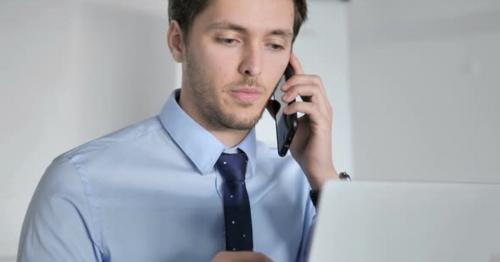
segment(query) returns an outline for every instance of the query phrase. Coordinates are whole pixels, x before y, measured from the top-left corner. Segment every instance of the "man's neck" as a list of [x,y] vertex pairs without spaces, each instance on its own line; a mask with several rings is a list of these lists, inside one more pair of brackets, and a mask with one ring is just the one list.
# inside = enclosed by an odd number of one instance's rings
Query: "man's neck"
[[227,147],[231,148],[236,146],[241,143],[245,137],[246,137],[249,132],[249,130],[242,131],[236,130],[218,130],[212,129],[212,130],[205,127],[212,134]]
[[218,128],[213,126],[210,122],[206,120],[199,114],[198,114],[194,108],[190,108],[183,100],[183,96],[181,94],[177,101],[182,110],[190,116],[194,120],[204,128],[212,134],[222,143],[228,148],[234,147],[240,143],[248,134],[251,130],[240,130],[221,127]]

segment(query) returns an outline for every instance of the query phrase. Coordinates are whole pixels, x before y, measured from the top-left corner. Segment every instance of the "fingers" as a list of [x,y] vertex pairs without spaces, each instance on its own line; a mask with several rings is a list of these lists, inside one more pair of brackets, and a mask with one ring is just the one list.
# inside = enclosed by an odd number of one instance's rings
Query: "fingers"
[[[327,97],[325,89],[324,89],[322,81],[320,77],[316,75],[305,75],[301,64],[297,57],[292,53],[290,57],[290,63],[294,69],[295,73],[282,87],[282,89],[285,93],[295,85],[311,85],[312,87],[319,88],[320,93],[323,97]],[[308,100],[307,96],[302,96],[303,100],[307,101]]]
[[322,81],[320,77],[315,75],[299,75],[297,74],[292,77],[282,86],[282,91],[286,91],[295,85],[307,84],[312,86],[319,87],[321,92],[325,94]]
[[290,57],[290,63],[292,66],[294,70],[295,74],[301,75],[304,74],[304,71],[302,66],[300,62],[293,52],[292,53]]
[[292,53],[290,57],[290,63],[295,71],[295,75],[289,79],[287,81],[282,87],[284,94],[282,100],[288,103],[292,102],[296,97],[300,96],[303,101],[297,101],[285,107],[284,112],[285,114],[302,113],[309,115],[313,122],[320,123],[326,120],[331,122],[332,114],[331,106],[328,100],[325,88],[320,77],[315,75],[306,75],[298,58]]
[[323,112],[316,104],[308,102],[302,102],[298,101],[291,104],[284,108],[283,112],[288,115],[296,113],[303,113],[309,116],[312,121],[313,119],[313,122],[323,123],[323,121],[330,121],[329,114]]
[[[327,114],[331,111],[331,107],[327,98],[326,93],[323,89],[322,85],[319,85],[315,82],[311,83],[311,82],[304,81],[294,85],[287,87],[284,95],[282,98],[283,101],[289,103],[293,101],[296,97],[300,96],[304,102],[309,102],[315,105],[323,114]],[[306,113],[305,111],[301,113]]]
[[314,104],[305,102],[301,102],[297,101],[285,107],[283,111],[285,114],[302,113],[306,114],[313,118],[317,118],[321,117],[319,113],[319,111]]
[[289,88],[285,94],[283,95],[282,100],[285,102],[292,102],[297,96],[306,97],[312,98],[308,100],[311,100],[314,96],[314,99],[318,99],[318,96],[321,95],[321,91],[316,88],[309,86],[311,85],[303,84],[299,84],[293,86]]

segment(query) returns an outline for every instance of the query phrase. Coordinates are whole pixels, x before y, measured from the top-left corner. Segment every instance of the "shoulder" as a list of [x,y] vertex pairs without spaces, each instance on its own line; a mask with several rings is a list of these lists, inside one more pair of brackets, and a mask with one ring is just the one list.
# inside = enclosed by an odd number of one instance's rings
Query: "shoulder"
[[157,117],[153,117],[144,120],[83,144],[64,153],[57,157],[53,162],[60,163],[68,163],[72,165],[77,169],[92,162],[104,161],[108,162],[118,158],[126,158],[128,154],[136,154],[142,150],[149,149],[148,145],[158,145],[158,143],[168,143],[168,136]]
[[134,147],[138,147],[136,144],[141,140],[157,136],[163,132],[161,125],[157,119],[153,117],[121,129],[83,144],[68,151],[60,155],[54,159],[45,172],[45,174],[40,182],[44,186],[39,188],[47,189],[48,192],[56,192],[62,189],[71,190],[71,184],[75,185],[79,183],[80,169],[85,169],[86,165],[102,160],[107,161],[114,156],[118,155],[120,151],[131,151]]

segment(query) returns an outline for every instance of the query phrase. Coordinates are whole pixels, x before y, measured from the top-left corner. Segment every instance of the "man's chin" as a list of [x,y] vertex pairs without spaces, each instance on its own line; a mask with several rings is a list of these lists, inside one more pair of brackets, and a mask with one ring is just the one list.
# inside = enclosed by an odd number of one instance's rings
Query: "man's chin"
[[232,113],[234,114],[227,115],[222,119],[221,120],[222,124],[228,128],[234,129],[237,130],[247,130],[251,129],[257,124],[260,119],[262,115],[262,113],[256,115],[250,116],[247,115],[243,116],[236,114]]

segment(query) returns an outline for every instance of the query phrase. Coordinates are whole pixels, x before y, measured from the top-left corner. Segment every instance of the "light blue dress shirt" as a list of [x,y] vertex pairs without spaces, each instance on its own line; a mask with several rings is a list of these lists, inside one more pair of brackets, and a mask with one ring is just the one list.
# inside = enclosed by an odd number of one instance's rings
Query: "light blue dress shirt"
[[[223,204],[221,192],[222,178],[215,168],[215,164],[221,153],[230,150],[183,111],[175,100],[180,90],[176,90],[170,97],[159,115],[78,147],[56,158],[45,172],[33,196],[24,221],[18,252],[18,261],[191,261],[210,261],[216,253],[225,249]],[[304,258],[315,210],[308,196],[310,187],[301,169],[291,156],[280,158],[276,151],[257,141],[253,129],[237,147],[244,151],[249,159],[246,178],[246,184],[250,200],[253,229],[254,250],[265,254],[275,261],[298,261]]]

